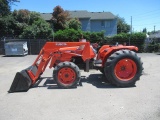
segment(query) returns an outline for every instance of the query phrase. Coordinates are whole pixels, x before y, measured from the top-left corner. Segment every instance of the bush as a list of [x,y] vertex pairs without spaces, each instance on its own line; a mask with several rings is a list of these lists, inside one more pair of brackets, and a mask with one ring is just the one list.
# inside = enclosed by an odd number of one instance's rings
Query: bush
[[53,37],[53,31],[50,27],[49,22],[48,24],[45,20],[41,19],[37,19],[39,20],[33,22],[33,24],[26,27],[23,32],[20,36],[20,38],[25,38],[40,39],[48,39]]
[[146,48],[147,52],[153,53],[151,52],[158,52],[160,48],[160,44],[156,43],[151,43],[147,46],[147,50]]
[[81,30],[70,29],[66,29],[64,30],[60,30],[55,33],[54,37],[55,41],[64,41],[68,42],[73,41],[79,41],[79,40],[82,36],[83,34],[83,38],[91,42],[91,43],[95,43],[97,42],[101,44],[99,45],[108,44],[115,44],[117,42],[120,44],[128,43],[126,44],[129,45],[129,39],[130,41],[130,45],[133,45],[138,47],[139,48],[139,52],[142,52],[144,47],[144,43],[146,36],[144,33],[135,33],[131,34],[123,33],[116,35],[112,37],[106,37],[105,38],[104,33],[103,31],[99,32],[85,32]]
[[67,42],[68,41],[69,42],[76,41],[80,40],[78,39],[81,38],[82,31],[80,30],[68,29],[64,29],[66,30],[61,30],[57,31],[54,35],[54,39],[55,41],[59,41],[63,42],[61,41]]
[[[103,31],[101,32],[89,32],[89,34],[88,38],[89,36],[88,41],[89,39],[91,43],[94,43],[104,40],[104,32]],[[84,37],[86,33],[88,36],[88,33],[86,31],[84,34]]]
[[81,39],[83,34],[83,38],[93,43],[97,42],[104,39],[104,32],[85,32],[81,30],[70,29],[66,29],[64,30],[60,30],[55,33],[54,38],[55,41],[67,41],[65,42],[69,41],[67,42],[75,41],[79,41],[80,37]]
[[121,44],[127,43],[125,44],[129,45],[129,41],[130,41],[130,45],[133,45],[138,47],[139,48],[139,52],[142,52],[144,48],[143,48],[146,36],[146,34],[142,33],[134,33],[132,34],[122,33],[117,35],[116,35],[110,38],[111,40],[111,44],[115,44],[117,41],[120,45]]
[[66,28],[70,29],[74,28],[73,29],[77,30],[81,29],[82,25],[81,27],[81,23],[77,18],[74,18],[70,19],[70,20],[66,22]]

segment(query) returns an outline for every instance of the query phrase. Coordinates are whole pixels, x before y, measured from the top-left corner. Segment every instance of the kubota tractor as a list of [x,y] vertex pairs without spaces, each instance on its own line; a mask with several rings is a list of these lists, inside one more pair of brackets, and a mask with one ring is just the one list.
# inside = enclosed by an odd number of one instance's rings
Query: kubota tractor
[[89,69],[92,68],[99,70],[105,75],[106,81],[107,79],[110,83],[119,87],[125,87],[132,86],[137,82],[135,81],[139,80],[143,70],[142,63],[140,59],[141,58],[137,56],[136,51],[138,51],[138,48],[134,46],[130,46],[116,45],[115,46],[105,45],[103,46],[96,52],[90,44],[90,42],[47,42],[41,50],[38,56],[35,61],[31,66],[26,69],[22,70],[21,72],[17,72],[9,91],[7,92],[11,92],[26,91],[39,80],[40,76],[42,75],[46,68],[49,63],[49,68],[54,68],[53,73],[53,78],[59,87],[64,88],[71,88],[76,87],[81,78],[80,69],[84,68],[84,71],[89,72]]

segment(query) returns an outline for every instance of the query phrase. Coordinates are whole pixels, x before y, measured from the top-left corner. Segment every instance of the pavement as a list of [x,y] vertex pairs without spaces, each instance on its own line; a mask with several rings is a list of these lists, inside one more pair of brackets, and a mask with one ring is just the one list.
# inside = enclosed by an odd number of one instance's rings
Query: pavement
[[81,85],[74,89],[59,89],[53,80],[52,75],[53,69],[49,69],[48,67],[42,76],[41,81],[38,85],[26,92],[10,93],[7,92],[11,85],[16,72],[20,71],[26,68],[31,65],[34,61],[38,55],[29,55],[22,57],[6,57],[2,55],[0,57],[0,120],[65,120],[160,120],[160,69],[159,65],[160,55],[153,53],[139,53],[138,56],[140,56],[144,64],[143,65],[144,69],[143,74],[139,80],[134,87],[122,88],[118,88],[109,84],[103,81],[104,77],[100,72],[96,70],[92,70],[88,73],[81,71]]

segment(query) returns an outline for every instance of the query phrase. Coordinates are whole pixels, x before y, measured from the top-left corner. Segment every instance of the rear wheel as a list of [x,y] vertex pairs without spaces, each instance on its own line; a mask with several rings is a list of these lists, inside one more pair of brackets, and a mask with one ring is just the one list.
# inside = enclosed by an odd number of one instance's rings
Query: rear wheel
[[59,63],[54,69],[53,73],[53,77],[58,86],[62,88],[71,88],[76,87],[78,82],[80,81],[80,76],[81,78],[79,68],[74,63],[70,62],[61,62],[63,63]]
[[104,68],[106,78],[110,80],[112,84],[113,84],[120,87],[124,87],[133,86],[140,77],[142,73],[143,67],[142,68],[142,63],[140,59],[135,52],[128,50],[121,50],[112,54],[107,60],[105,64],[105,70]]

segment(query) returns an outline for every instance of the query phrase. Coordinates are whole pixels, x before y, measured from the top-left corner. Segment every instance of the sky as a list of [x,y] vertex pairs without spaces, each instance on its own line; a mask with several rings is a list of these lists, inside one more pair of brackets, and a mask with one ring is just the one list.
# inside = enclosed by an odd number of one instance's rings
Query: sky
[[[148,32],[156,30],[160,30],[160,0],[18,0],[21,1],[14,4],[16,5],[11,5],[11,10],[28,9],[26,10],[34,11],[42,13],[51,13],[53,12],[53,8],[57,6],[57,5],[61,6],[64,10],[68,10],[72,11],[77,10],[86,10],[90,12],[110,12],[123,18],[124,18],[127,24],[131,25],[132,25],[132,31],[135,32],[139,32],[143,31],[144,28],[146,28]],[[132,24],[131,24],[131,20],[132,20]]]

